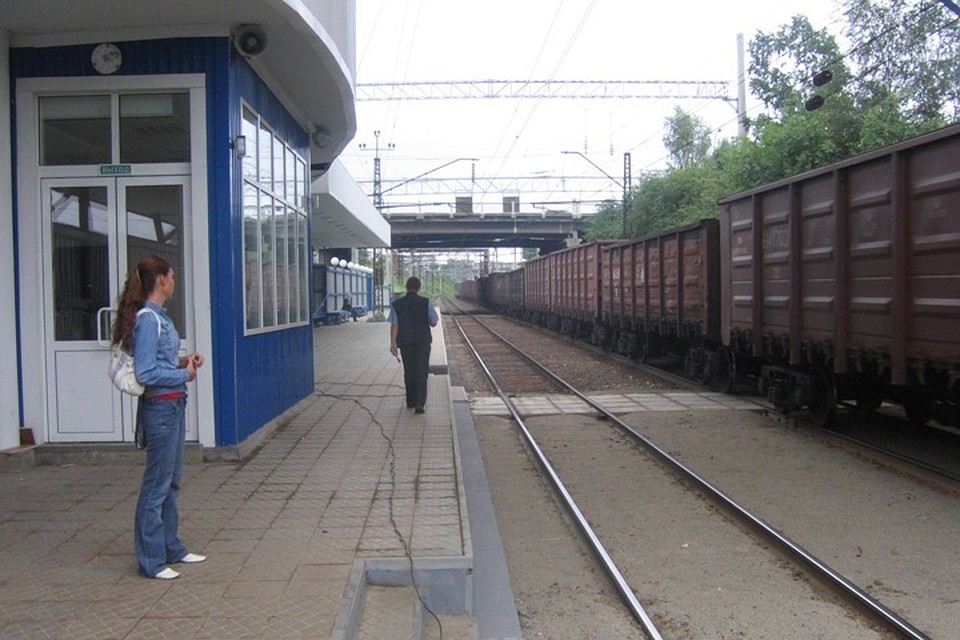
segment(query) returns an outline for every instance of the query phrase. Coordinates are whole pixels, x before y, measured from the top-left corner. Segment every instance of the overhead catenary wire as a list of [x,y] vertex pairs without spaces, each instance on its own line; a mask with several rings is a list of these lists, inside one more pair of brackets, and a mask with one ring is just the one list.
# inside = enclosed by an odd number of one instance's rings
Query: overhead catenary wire
[[[560,57],[547,78],[552,81],[556,76],[574,45],[588,20],[598,0],[592,0],[580,20],[574,32],[568,41]],[[513,139],[510,146],[502,158],[500,164],[493,177],[499,176],[505,164],[511,157],[517,143],[520,139],[541,103],[541,99],[537,99]],[[538,63],[547,42],[546,38],[537,59]],[[520,104],[518,103],[511,118],[511,122],[519,109]],[[494,155],[499,151],[500,145],[499,141]],[[485,196],[487,192],[482,192],[481,197]],[[504,129],[505,136],[509,129]],[[552,197],[554,193],[550,193],[548,197]],[[559,8],[555,17],[559,15]]]
[[[471,147],[468,154],[478,157],[477,176],[487,175],[495,178],[503,173],[509,166],[525,166],[537,164],[539,158],[547,158],[557,155],[538,151],[547,139],[544,133],[539,133],[534,141],[530,141],[528,133],[536,123],[538,127],[546,102],[520,101],[510,106],[510,126],[504,127],[498,123],[495,131],[496,137],[491,136],[482,143],[497,142],[494,153]],[[651,155],[660,150],[659,143],[663,134],[663,117],[653,122],[654,130],[647,136],[638,136],[633,144],[622,144],[630,139],[627,133],[632,124],[649,117],[649,109],[635,109],[628,104],[627,118],[610,117],[611,122],[603,137],[613,138],[613,146],[634,154],[633,166],[635,175],[641,175],[657,170],[668,156],[661,152],[652,160]],[[402,144],[400,149],[389,154],[391,167],[386,168],[386,173],[395,176],[402,163],[415,162],[430,166],[427,162],[436,163],[445,161],[454,155],[463,155],[463,149],[454,147],[452,143],[457,140],[457,128],[469,128],[475,130],[481,127],[471,126],[469,121],[459,121],[455,113],[448,113],[445,107],[436,123],[438,127],[449,128],[452,134],[444,137],[447,142],[429,152],[417,151],[416,145]],[[409,5],[404,13],[407,26],[403,28],[405,47],[394,48],[396,55],[391,63],[406,76],[418,66],[418,59],[407,51],[407,46],[422,48],[420,34],[425,30],[419,27],[421,13],[428,17],[431,10],[430,5]],[[407,103],[391,114],[391,125],[384,127],[384,140],[391,140],[395,137],[388,132],[401,130],[408,116],[413,116]],[[553,42],[558,41],[557,32],[563,20],[555,3],[551,8],[552,12],[551,28],[545,32]],[[545,40],[540,40],[536,65],[531,67],[527,77],[531,77],[536,73],[541,76],[547,49]],[[712,127],[710,135],[716,140],[738,118],[731,112],[720,126]],[[564,56],[558,59],[557,65],[565,65],[573,56],[574,47],[581,36],[565,41]],[[471,192],[474,202],[481,202],[491,194],[476,190]],[[840,23],[843,14],[835,7],[830,14],[831,24]],[[586,25],[587,3],[579,3],[581,25]],[[410,36],[413,25],[413,16],[417,16],[416,44],[410,42]],[[708,104],[702,103],[693,109],[693,114],[700,114],[709,108]],[[747,105],[748,114],[753,117],[762,106]],[[581,145],[585,135],[589,135],[588,141],[596,136],[596,131],[584,132],[580,135]],[[546,196],[539,194],[532,196],[540,200],[550,199],[556,192],[552,192]],[[484,107],[486,113],[503,113],[503,108],[496,111]],[[591,196],[601,192],[584,193],[583,198],[597,199]],[[489,122],[485,114],[482,119],[474,122],[485,124]],[[400,27],[395,19],[388,23],[396,29]],[[572,3],[568,2],[560,6],[568,10]],[[577,187],[572,190],[564,190],[564,193],[577,193]],[[519,175],[523,171],[512,170],[513,175]],[[563,147],[573,148],[568,140]],[[388,24],[386,20],[380,19],[381,25]],[[397,66],[396,60],[402,58],[402,63]],[[405,6],[397,4],[397,11]],[[534,24],[548,24],[546,20]],[[347,153],[346,158],[352,158],[353,154]],[[937,5],[936,0],[932,0],[933,7]],[[525,113],[524,108],[534,110]],[[410,170],[407,175],[416,173]],[[580,121],[584,119],[581,112]],[[464,191],[457,195],[465,195]],[[604,193],[609,197],[615,196]]]

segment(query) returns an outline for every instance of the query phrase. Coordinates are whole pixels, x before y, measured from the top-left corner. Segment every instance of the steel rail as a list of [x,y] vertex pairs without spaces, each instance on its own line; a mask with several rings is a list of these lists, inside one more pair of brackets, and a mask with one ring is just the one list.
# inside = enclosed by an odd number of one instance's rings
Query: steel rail
[[[588,540],[591,547],[600,560],[633,615],[641,625],[644,631],[651,640],[662,640],[662,636],[653,621],[644,609],[631,588],[614,562],[544,453],[527,427],[512,401],[503,391],[498,382],[467,335],[459,319],[454,317],[456,325],[473,356],[493,386],[497,394],[504,403],[523,434],[524,438],[548,476],[555,489],[561,496],[567,508]],[[473,319],[499,338],[500,336],[491,330],[483,322]]]
[[692,481],[705,493],[744,521],[753,526],[780,547],[798,559],[811,571],[844,594],[883,623],[905,637],[917,640],[931,640],[928,636],[831,567],[733,499],[709,481],[662,449],[591,398],[574,387],[505,338],[480,320],[475,318],[477,322],[530,362],[634,438],[681,477]]
[[881,454],[899,462],[905,463],[933,475],[955,482],[960,482],[960,474],[936,466],[918,458],[901,453],[893,449],[867,441],[827,427],[816,427],[817,432],[827,438],[838,440],[871,452]]
[[[894,449],[875,444],[867,440],[851,436],[835,429],[812,425],[815,431],[825,437],[841,441],[913,466],[923,471],[954,482],[960,482],[960,474],[936,466],[918,458],[901,453]],[[686,377],[650,364],[638,362],[624,356],[606,351],[589,343],[534,326],[517,322],[523,326],[529,326],[535,331],[564,339],[581,349],[597,354],[601,354],[613,360],[633,367],[640,371],[677,385],[698,391],[709,388],[709,386]],[[770,411],[780,415],[785,415],[765,399],[754,396],[735,394],[740,400],[754,404],[758,409]],[[854,407],[848,403],[840,403],[840,406]]]

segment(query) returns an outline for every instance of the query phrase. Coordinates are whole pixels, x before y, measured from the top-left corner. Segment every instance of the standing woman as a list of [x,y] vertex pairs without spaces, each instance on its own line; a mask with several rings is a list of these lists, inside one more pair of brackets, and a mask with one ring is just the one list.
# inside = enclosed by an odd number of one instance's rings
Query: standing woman
[[135,552],[140,570],[145,576],[160,579],[175,579],[180,573],[166,565],[179,562],[194,563],[205,561],[205,556],[189,553],[178,537],[178,497],[183,465],[186,423],[186,383],[193,380],[205,360],[199,353],[178,357],[180,338],[164,307],[175,291],[175,275],[171,264],[161,257],[149,255],[142,258],[128,276],[119,304],[111,341],[122,346],[134,356],[136,378],[146,389],[137,406],[137,447],[146,447],[146,463],[135,516]]

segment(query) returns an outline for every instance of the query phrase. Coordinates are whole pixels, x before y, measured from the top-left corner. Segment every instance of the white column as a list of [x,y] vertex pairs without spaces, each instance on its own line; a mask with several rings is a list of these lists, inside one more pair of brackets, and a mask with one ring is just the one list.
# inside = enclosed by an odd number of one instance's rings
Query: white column
[[9,33],[0,28],[0,328],[0,386],[0,450],[20,445],[19,390],[21,385],[17,367],[18,358],[16,336],[17,316],[14,285],[16,275],[13,257],[15,246],[13,231],[12,170],[12,150],[9,53]]

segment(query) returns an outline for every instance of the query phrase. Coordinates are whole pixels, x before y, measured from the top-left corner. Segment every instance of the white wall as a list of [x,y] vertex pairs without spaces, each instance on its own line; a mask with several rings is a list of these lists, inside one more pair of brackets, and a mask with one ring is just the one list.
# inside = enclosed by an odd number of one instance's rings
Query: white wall
[[0,29],[0,244],[0,329],[0,403],[0,450],[18,446],[20,425],[18,401],[20,384],[17,370],[16,323],[17,317],[14,293],[15,274],[13,256],[15,243],[13,235],[12,172],[11,161],[12,155],[11,132],[9,57],[9,35],[7,31]]

